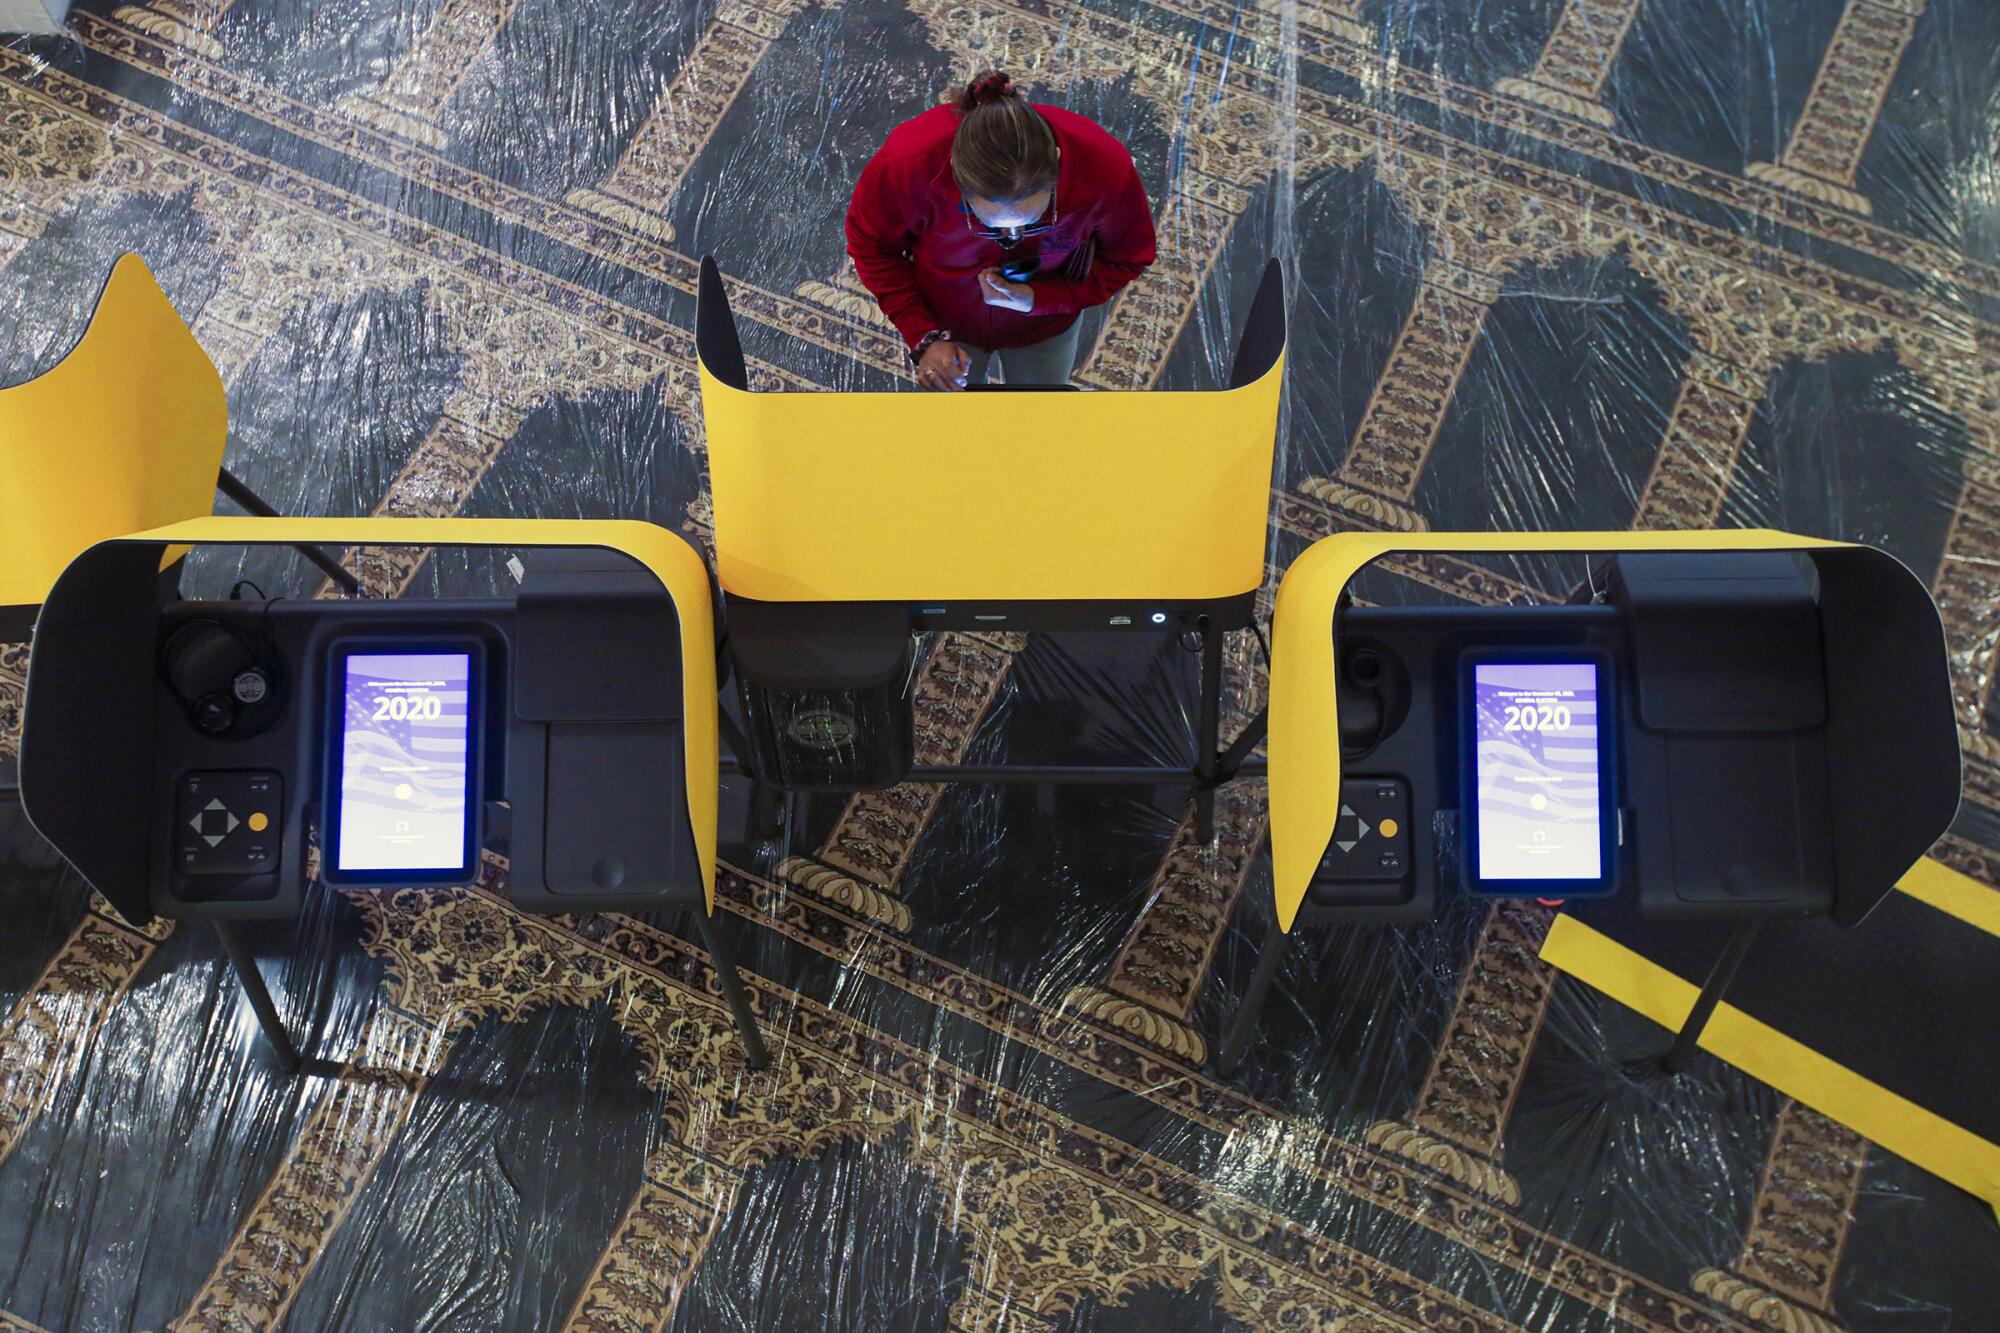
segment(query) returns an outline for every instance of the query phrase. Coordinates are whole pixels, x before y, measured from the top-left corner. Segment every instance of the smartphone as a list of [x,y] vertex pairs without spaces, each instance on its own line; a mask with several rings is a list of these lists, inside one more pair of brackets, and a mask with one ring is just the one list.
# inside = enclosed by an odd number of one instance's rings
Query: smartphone
[[1615,887],[1618,852],[1615,747],[1618,713],[1610,658],[1600,654],[1471,652],[1462,664],[1464,863],[1470,890],[1498,896],[1574,897],[1608,893]]
[[480,792],[484,649],[477,639],[418,642],[340,641],[329,647],[327,768],[321,808],[326,812],[323,875],[332,884],[463,885],[477,878],[483,804]]

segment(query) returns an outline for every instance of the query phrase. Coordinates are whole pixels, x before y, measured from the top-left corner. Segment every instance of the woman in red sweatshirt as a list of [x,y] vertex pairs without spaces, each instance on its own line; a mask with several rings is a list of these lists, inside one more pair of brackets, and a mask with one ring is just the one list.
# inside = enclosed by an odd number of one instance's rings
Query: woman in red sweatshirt
[[1116,138],[1088,118],[1053,107],[1028,104],[1004,72],[979,74],[955,99],[898,126],[861,173],[846,220],[847,249],[863,282],[907,341],[921,386],[953,390],[983,382],[991,355],[997,354],[1009,384],[1066,384],[1075,363],[1078,313],[1107,300],[1155,259],[1155,240],[1149,204],[1130,154]]

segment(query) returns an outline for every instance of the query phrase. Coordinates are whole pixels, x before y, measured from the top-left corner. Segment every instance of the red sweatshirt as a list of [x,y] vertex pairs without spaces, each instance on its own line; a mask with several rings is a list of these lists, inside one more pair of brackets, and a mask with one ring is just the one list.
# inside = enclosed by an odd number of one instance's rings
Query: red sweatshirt
[[[931,329],[948,329],[955,338],[986,350],[1034,344],[1060,333],[1085,309],[1106,301],[1155,259],[1155,238],[1149,203],[1128,150],[1089,118],[1054,107],[1036,105],[1051,127],[1061,150],[1054,228],[1045,234],[1023,238],[1011,251],[970,231],[949,159],[959,113],[946,103],[898,126],[861,173],[846,218],[848,249],[861,279],[912,348]],[[1024,255],[1039,256],[1033,309],[1026,313],[985,304],[976,277],[981,270]],[[1094,233],[1097,247],[1089,273],[1078,282],[1061,275],[1065,258]]]

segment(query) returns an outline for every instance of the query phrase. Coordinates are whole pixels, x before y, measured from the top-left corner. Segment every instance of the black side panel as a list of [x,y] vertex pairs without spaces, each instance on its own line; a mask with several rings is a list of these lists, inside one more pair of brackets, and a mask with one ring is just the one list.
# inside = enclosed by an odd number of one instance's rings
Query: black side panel
[[160,544],[114,543],[97,546],[74,561],[59,579],[43,606],[31,656],[20,765],[23,806],[33,826],[131,923],[142,926],[153,919],[148,890],[153,802],[155,652],[160,612],[157,572],[163,549]]
[[1240,338],[1227,388],[1234,389],[1253,383],[1269,371],[1284,350],[1287,337],[1286,297],[1282,269],[1278,260],[1274,258],[1267,263]]
[[703,256],[700,268],[696,320],[697,353],[702,364],[721,382],[739,390],[748,391],[747,368],[718,266],[712,256]]
[[1818,552],[1827,668],[1829,784],[1832,804],[1837,885],[1834,917],[1843,926],[1860,922],[1950,826],[1960,805],[1961,768],[1957,721],[1953,711],[1947,647],[1939,614],[1925,585],[1893,556],[1868,547]]

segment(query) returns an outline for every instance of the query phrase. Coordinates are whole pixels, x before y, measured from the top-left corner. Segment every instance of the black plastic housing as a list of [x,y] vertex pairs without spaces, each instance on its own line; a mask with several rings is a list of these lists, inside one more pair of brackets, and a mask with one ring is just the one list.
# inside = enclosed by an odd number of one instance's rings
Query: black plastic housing
[[1376,778],[1406,782],[1413,812],[1408,872],[1395,882],[1340,878],[1353,859],[1329,852],[1302,908],[1307,919],[1386,922],[1426,919],[1436,911],[1440,888],[1463,884],[1464,655],[1484,651],[1601,654],[1614,667],[1618,729],[1609,779],[1620,794],[1618,900],[1648,918],[1701,919],[1828,915],[1843,925],[1859,922],[1952,819],[1958,802],[1957,747],[1941,626],[1923,585],[1891,557],[1862,547],[1830,547],[1818,551],[1633,553],[1609,559],[1588,585],[1603,594],[1565,606],[1342,607],[1334,625],[1343,781]]
[[[43,607],[31,664],[22,766],[22,799],[33,825],[134,925],[166,917],[286,918],[302,909],[326,772],[328,648],[339,639],[475,640],[484,658],[480,788],[489,801],[511,804],[508,893],[524,909],[547,912],[704,908],[706,899],[687,798],[679,618],[670,595],[650,572],[612,551],[531,550],[521,597],[475,601],[359,600],[193,603],[174,601],[159,579],[160,543],[113,542],[91,549],[65,572]],[[231,622],[273,647],[288,682],[286,706],[255,734],[204,735],[158,671],[158,647],[173,626],[193,616]],[[278,774],[283,803],[276,865],[254,875],[181,875],[172,864],[177,794],[189,773]]]

